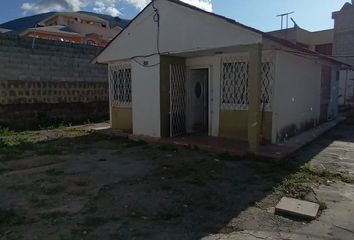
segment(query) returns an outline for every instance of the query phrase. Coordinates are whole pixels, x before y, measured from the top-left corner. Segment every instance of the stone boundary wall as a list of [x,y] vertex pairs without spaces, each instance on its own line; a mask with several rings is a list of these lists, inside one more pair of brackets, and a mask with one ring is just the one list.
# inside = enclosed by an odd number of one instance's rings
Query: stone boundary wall
[[92,59],[103,49],[99,47],[38,39],[35,40],[33,49],[33,39],[0,34],[0,127],[23,128],[33,128],[40,122],[42,126],[45,118],[48,125],[55,122],[66,121],[77,122],[91,120],[101,120],[109,118],[108,97],[108,73],[106,65],[97,65],[91,64]]
[[0,81],[0,104],[6,105],[11,104],[22,104],[45,103],[68,103],[77,102],[86,103],[100,101],[108,101],[107,90],[107,84],[103,82],[76,82],[40,81]]

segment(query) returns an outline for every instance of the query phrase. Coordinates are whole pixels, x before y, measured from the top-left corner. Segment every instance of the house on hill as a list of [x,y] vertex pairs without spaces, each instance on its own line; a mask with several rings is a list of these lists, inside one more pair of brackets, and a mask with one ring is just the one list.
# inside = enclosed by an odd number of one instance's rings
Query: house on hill
[[11,21],[0,25],[0,27],[8,28],[10,30],[7,34],[13,34],[22,36],[39,38],[43,39],[68,42],[101,46],[105,46],[126,26],[128,21],[120,18],[101,14],[97,14],[86,12],[53,12],[51,13],[40,14]]
[[260,141],[279,143],[303,131],[323,123],[337,118],[338,80],[338,72],[345,64],[329,57],[241,24],[225,17],[210,13],[177,0],[154,0],[96,57],[95,62],[108,64],[111,114],[111,127],[133,132],[131,134],[159,138],[167,138],[185,135],[196,134],[247,141],[251,152],[258,153]]

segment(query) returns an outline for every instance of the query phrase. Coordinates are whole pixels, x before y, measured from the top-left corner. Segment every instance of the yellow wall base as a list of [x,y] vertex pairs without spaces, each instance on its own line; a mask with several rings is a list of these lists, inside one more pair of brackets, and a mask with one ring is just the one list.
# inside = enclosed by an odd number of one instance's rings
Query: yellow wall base
[[132,132],[132,109],[130,108],[122,108],[112,107],[112,117],[111,122],[113,130],[114,129],[118,129],[126,131]]
[[[248,111],[221,111],[220,115],[219,136],[222,137],[248,141]],[[265,112],[263,115],[262,137],[268,141],[271,141],[272,129],[272,112]]]

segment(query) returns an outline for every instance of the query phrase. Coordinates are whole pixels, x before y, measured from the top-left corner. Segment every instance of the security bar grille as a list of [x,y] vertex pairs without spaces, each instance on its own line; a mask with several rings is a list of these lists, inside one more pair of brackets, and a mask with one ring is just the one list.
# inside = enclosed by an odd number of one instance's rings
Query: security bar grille
[[221,106],[223,110],[248,110],[249,101],[248,94],[249,65],[249,61],[248,57],[242,56],[231,56],[223,58],[222,63],[222,102]]
[[131,67],[130,63],[120,63],[118,64],[110,65],[109,68],[110,94],[111,92],[111,102],[112,106],[119,107],[131,107],[132,100],[131,81]]
[[[249,72],[249,61],[248,57],[244,56],[236,56],[232,56],[224,57],[222,61],[222,102],[221,106],[223,110],[248,110],[249,102],[248,90]],[[272,111],[273,89],[275,74],[275,69],[274,60],[273,56],[268,54],[263,57],[261,67],[262,78],[261,93],[261,101],[264,106],[264,111]]]
[[185,87],[186,81],[186,70],[185,66],[171,64],[170,67],[170,136],[173,137],[185,134],[186,132],[186,91]]
[[273,90],[274,78],[275,68],[274,63],[272,60],[268,59],[264,61],[266,62],[262,62],[262,78],[261,99],[261,103],[264,104],[264,110],[267,111],[272,111]]

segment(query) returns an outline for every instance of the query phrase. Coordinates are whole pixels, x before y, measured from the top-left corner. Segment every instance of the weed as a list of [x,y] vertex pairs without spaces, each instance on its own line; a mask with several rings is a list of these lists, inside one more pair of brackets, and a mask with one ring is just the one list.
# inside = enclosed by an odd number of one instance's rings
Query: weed
[[329,180],[332,181],[337,180],[349,183],[353,183],[354,179],[352,179],[339,173],[332,172],[328,170],[323,169],[319,169],[309,163],[307,163],[301,167],[298,171],[290,175],[284,179],[280,185],[275,188],[275,190],[285,194],[289,197],[304,199],[305,196],[312,190],[311,185],[317,184],[317,185],[325,183]]
[[0,136],[3,136],[1,137],[6,136],[13,135],[14,133],[14,131],[13,131],[8,128],[1,128],[0,126]]
[[13,136],[15,137],[0,138],[0,152],[1,160],[8,161],[16,159],[23,155],[24,152],[27,151],[35,149],[35,145],[33,143],[25,141],[24,139],[17,137],[19,136]]

